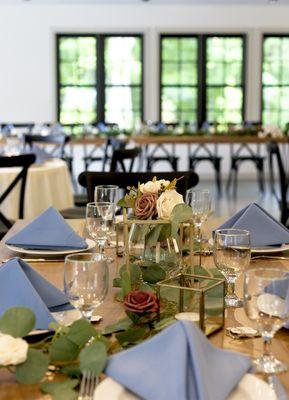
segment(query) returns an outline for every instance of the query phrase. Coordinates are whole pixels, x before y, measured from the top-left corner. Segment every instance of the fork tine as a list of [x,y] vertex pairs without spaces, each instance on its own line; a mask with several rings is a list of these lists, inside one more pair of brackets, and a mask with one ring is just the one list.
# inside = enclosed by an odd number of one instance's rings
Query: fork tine
[[84,371],[81,382],[79,394],[78,398],[79,400],[83,399],[85,394],[85,390],[87,375],[86,371]]

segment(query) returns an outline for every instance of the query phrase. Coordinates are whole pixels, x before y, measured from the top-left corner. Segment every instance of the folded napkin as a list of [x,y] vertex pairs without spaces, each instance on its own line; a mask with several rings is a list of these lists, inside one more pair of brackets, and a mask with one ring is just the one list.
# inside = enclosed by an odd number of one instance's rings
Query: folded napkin
[[154,337],[128,350],[111,357],[106,368],[105,373],[140,397],[149,400],[224,400],[238,383],[250,367],[250,360],[247,356],[219,349],[213,346],[194,323],[186,321],[180,321]]
[[251,203],[240,211],[238,212],[226,222],[217,229],[233,228],[240,229],[244,229],[250,231],[251,247],[258,247],[274,245],[281,245],[289,242],[289,230],[274,218],[266,211],[256,203]]
[[50,323],[54,321],[54,319],[50,312],[55,312],[74,309],[64,294],[45,279],[26,263],[19,258],[13,258],[0,267],[0,317],[8,308],[19,306],[30,307],[35,314],[36,318],[36,329],[48,329]]
[[83,249],[87,248],[87,244],[85,240],[76,233],[66,222],[56,209],[50,207],[19,232],[7,240],[5,244],[17,246],[21,248],[30,249],[57,250]]

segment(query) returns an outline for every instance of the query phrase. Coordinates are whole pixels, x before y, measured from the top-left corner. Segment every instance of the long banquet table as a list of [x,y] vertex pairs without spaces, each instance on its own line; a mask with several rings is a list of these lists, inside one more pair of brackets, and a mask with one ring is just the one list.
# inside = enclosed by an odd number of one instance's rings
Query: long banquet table
[[[209,339],[213,344],[219,347],[244,353],[252,357],[260,356],[262,350],[262,341],[260,338],[235,340],[226,334],[225,328],[230,326],[250,325],[250,321],[245,316],[243,309],[227,310],[226,314],[225,327],[220,331],[210,336]],[[18,384],[10,373],[4,370],[0,370],[0,400],[19,400],[50,399],[49,395],[43,395],[36,385],[24,385]],[[124,312],[121,304],[113,300],[118,289],[112,287],[112,280],[123,261],[122,257],[118,257],[115,263],[110,265],[110,288],[106,299],[96,312],[103,316],[103,320],[95,326],[100,330],[106,326],[115,322],[123,316]],[[38,271],[43,276],[59,288],[63,290],[63,261],[57,262],[46,261],[44,262],[33,262],[29,264]],[[275,355],[281,359],[289,363],[289,332],[286,330],[281,330],[277,334],[273,341],[273,350]],[[28,221],[18,220],[5,237],[0,243],[0,263],[2,263],[7,259],[16,256],[7,248],[4,243],[7,238],[25,226]],[[276,265],[281,264],[289,269],[289,260],[284,261],[268,260],[265,259],[261,260],[251,261],[250,267],[265,265]],[[83,234],[84,230],[84,220],[68,220],[69,224],[74,228],[77,233]],[[204,227],[205,233],[209,233],[221,223],[221,219],[213,218]],[[289,395],[289,371],[279,377]],[[211,256],[203,257],[204,265],[209,268],[213,266],[213,260]],[[240,278],[237,285],[237,292],[242,296],[242,279]]]

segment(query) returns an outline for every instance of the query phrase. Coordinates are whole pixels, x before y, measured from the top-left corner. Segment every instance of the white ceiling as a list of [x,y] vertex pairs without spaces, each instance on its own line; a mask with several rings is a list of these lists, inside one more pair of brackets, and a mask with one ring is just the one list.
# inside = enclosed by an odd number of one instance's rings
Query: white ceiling
[[228,5],[232,4],[239,5],[262,5],[267,4],[271,6],[282,5],[289,4],[289,0],[235,0],[149,0],[149,2],[145,2],[141,0],[0,0],[0,4],[5,4],[9,5],[14,4],[47,4],[109,4],[146,4],[147,6],[155,4],[157,5],[168,4],[181,5],[179,4],[196,5],[200,5],[209,4],[213,5],[224,4]]

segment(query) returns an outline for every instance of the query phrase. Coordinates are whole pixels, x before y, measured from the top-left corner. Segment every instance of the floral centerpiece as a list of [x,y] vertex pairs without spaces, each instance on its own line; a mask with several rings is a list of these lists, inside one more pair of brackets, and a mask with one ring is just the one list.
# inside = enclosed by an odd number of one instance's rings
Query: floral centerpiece
[[145,266],[160,265],[164,270],[166,275],[170,276],[177,273],[180,268],[180,264],[182,248],[182,223],[189,222],[192,215],[192,211],[190,207],[184,203],[183,196],[177,191],[176,187],[178,180],[169,181],[163,179],[157,180],[155,176],[153,180],[145,183],[139,183],[138,187],[128,187],[128,192],[123,199],[119,200],[119,205],[123,207],[124,213],[124,238],[127,263],[134,262],[143,267]]

